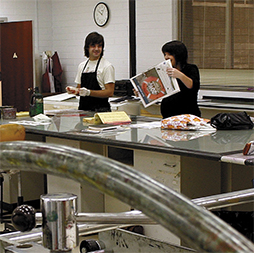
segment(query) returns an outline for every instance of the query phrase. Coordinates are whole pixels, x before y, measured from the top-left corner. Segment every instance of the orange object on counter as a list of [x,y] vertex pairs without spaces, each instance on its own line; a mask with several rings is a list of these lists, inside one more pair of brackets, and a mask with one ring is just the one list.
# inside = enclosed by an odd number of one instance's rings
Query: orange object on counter
[[0,125],[0,140],[1,142],[8,141],[13,141],[24,140],[25,138],[26,133],[25,131],[25,127],[21,125],[17,124],[6,124],[4,125]]

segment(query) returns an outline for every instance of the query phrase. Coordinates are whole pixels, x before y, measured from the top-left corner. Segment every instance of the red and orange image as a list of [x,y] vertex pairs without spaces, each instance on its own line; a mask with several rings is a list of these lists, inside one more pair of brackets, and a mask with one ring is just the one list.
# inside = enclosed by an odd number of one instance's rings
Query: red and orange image
[[149,76],[143,81],[142,85],[142,89],[144,92],[147,98],[154,100],[159,98],[165,95],[166,93],[165,89],[160,79],[156,77],[152,76]]

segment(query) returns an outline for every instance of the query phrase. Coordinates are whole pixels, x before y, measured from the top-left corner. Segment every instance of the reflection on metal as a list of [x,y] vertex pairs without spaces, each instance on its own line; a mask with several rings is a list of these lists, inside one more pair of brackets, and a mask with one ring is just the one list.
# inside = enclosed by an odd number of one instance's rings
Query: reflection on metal
[[6,252],[11,253],[36,253],[34,252],[43,253],[50,253],[50,251],[49,250],[44,248],[42,245],[32,242],[33,243],[29,243],[17,245],[12,245],[5,248]]
[[254,188],[250,188],[252,189],[238,191],[227,193],[215,195],[207,197],[199,198],[191,200],[196,204],[205,207],[209,210],[212,210],[224,207],[226,207],[243,204],[247,203],[254,202]]
[[12,232],[0,235],[0,240],[6,243],[7,244],[12,244],[27,243],[32,241],[35,242],[41,241],[42,237],[42,233],[41,228],[36,228],[29,232],[22,232],[16,231],[18,232]]
[[78,246],[78,239],[77,222],[75,216],[77,209],[77,196],[72,194],[64,193],[57,194],[49,194],[41,196],[41,204],[43,220],[43,227],[42,225],[43,233],[43,246],[48,249],[58,251],[69,251]]
[[109,159],[105,157],[85,151],[69,147],[57,145],[32,142],[2,142],[0,145],[0,166],[2,170],[18,169],[19,170],[29,170],[69,178],[81,183],[87,182],[99,190],[128,204],[136,209],[141,211],[150,218],[157,222],[183,240],[192,248],[202,252],[251,252],[254,246],[253,243],[220,219],[202,207],[198,206],[182,195],[168,188],[149,177],[137,171],[131,167]]
[[132,211],[119,213],[77,213],[76,217],[77,221],[78,222],[82,222],[92,224],[133,224],[131,225],[138,224],[158,224],[153,220],[152,220],[141,212],[142,211],[137,211],[136,210]]
[[[20,232],[20,231],[2,234],[0,234],[0,240],[3,245],[17,245],[32,242],[38,242],[38,243],[42,241],[42,229],[40,228],[36,228],[31,231],[27,232]],[[77,224],[78,228],[79,236],[83,236],[88,235],[99,233],[105,231],[121,228],[127,226],[126,224],[122,225],[107,225],[81,224]],[[2,252],[1,249],[1,245],[0,248],[0,252]]]
[[[110,229],[99,231],[99,241],[105,245],[106,252],[110,253],[113,252],[121,253],[122,252],[138,252],[143,253],[156,252],[161,253],[176,252],[180,253],[195,252],[194,250],[184,247],[175,245],[165,242],[156,240],[121,229],[113,227]],[[37,252],[42,253],[50,252],[50,250],[44,248],[43,246],[36,242],[28,242],[30,243],[25,243],[7,246],[5,249],[7,252],[14,253],[33,253]],[[22,244],[24,246],[22,249]]]
[[103,242],[107,251],[111,252],[115,252],[119,253],[126,252],[153,253],[157,252],[158,253],[163,253],[176,252],[178,253],[197,252],[193,250],[185,247],[174,245],[161,241],[156,240],[140,235],[121,229],[117,229],[115,230],[107,231],[99,233],[99,241]]

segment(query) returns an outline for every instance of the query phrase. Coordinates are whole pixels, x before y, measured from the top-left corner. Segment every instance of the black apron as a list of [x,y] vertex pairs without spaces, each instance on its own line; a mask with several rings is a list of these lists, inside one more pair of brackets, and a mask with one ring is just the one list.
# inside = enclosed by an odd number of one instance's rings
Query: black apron
[[[100,112],[107,111],[111,111],[110,109],[110,105],[108,101],[108,98],[101,98],[86,96],[84,97],[80,96],[79,108],[77,109],[82,110],[86,110]],[[84,87],[90,90],[101,90],[101,88],[98,82],[97,77],[97,71],[101,58],[100,58],[96,66],[95,72],[83,73],[89,61],[89,58],[87,61],[83,69],[81,77],[81,87]]]

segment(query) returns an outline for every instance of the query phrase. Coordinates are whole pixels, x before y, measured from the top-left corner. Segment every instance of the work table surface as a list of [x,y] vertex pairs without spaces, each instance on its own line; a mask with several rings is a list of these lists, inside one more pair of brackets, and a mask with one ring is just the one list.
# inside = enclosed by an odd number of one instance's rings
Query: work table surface
[[[129,125],[123,125],[120,129],[99,133],[92,133],[86,132],[88,125],[82,122],[84,117],[92,116],[90,112],[78,112],[68,113],[57,113],[51,116],[51,120],[50,124],[33,126],[34,125],[24,125],[26,129],[26,134],[31,134],[84,141],[124,148],[146,150],[186,156],[191,156],[220,161],[222,156],[224,156],[241,153],[246,143],[254,139],[254,130],[233,130],[207,131],[209,130],[197,131],[163,130],[158,126],[161,119],[141,116],[135,116],[131,117],[132,123]],[[22,121],[29,121],[34,122],[33,118],[21,117],[11,120],[5,120],[1,119],[1,124],[6,124],[10,122],[22,123]],[[157,122],[157,127],[152,127],[144,123]],[[246,159],[252,158],[246,156]]]

